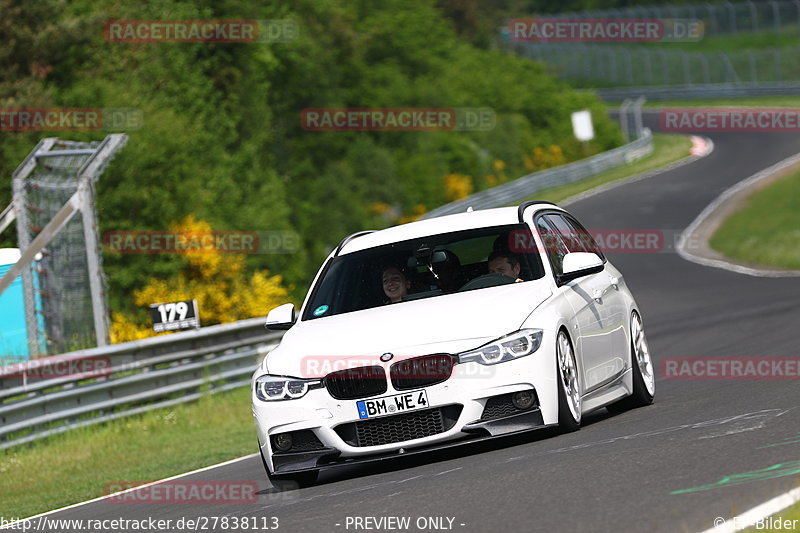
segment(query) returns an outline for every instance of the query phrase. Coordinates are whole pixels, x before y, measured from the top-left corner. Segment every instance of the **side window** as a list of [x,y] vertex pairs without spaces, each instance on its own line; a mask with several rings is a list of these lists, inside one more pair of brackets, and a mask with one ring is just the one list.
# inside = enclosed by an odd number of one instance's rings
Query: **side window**
[[555,274],[559,274],[563,273],[562,265],[564,256],[568,253],[568,250],[558,233],[547,221],[545,216],[540,216],[536,221],[536,226],[549,259]]
[[544,217],[557,229],[570,252],[590,252],[598,254],[605,262],[605,257],[596,242],[588,231],[573,218],[567,215],[555,214],[549,214]]
[[564,215],[563,217],[570,225],[573,229],[579,241],[586,252],[593,252],[600,256],[605,263],[606,259],[600,247],[592,236],[577,220],[570,216]]
[[580,252],[585,251],[578,238],[574,229],[567,221],[564,217],[556,214],[548,214],[543,216],[557,231],[570,253],[571,252]]

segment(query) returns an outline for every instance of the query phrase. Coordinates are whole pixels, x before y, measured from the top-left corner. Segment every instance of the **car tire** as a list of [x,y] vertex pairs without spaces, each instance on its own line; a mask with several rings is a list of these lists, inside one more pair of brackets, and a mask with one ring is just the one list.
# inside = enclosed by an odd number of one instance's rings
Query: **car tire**
[[558,428],[564,433],[576,431],[580,428],[581,416],[581,402],[577,368],[574,351],[570,339],[564,330],[560,330],[557,336],[556,347],[556,366],[558,397]]
[[631,315],[631,344],[632,385],[633,391],[631,395],[608,406],[607,408],[612,414],[652,404],[655,391],[655,378],[652,360],[644,332],[641,319],[635,310]]
[[270,471],[263,455],[263,451],[259,451],[265,471],[270,482],[275,489],[281,492],[295,490],[311,486],[315,484],[318,478],[319,470],[313,470],[290,474],[275,474]]

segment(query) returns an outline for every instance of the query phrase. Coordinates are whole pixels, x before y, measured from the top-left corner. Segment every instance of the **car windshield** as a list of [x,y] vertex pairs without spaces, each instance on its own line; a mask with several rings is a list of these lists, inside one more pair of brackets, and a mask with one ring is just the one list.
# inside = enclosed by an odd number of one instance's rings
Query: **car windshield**
[[530,230],[524,223],[468,230],[429,236],[393,243],[335,257],[328,261],[320,278],[313,289],[302,320],[308,320],[392,304],[402,304],[409,301],[533,280],[543,277],[544,270]]

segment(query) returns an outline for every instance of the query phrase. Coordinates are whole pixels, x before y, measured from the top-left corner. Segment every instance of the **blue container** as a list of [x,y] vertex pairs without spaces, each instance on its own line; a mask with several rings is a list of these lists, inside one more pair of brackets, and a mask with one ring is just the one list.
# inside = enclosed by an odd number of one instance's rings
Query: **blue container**
[[[25,318],[23,286],[22,277],[18,276],[12,283],[0,296],[0,365],[29,360],[30,356]],[[0,249],[0,279],[19,259],[21,255],[19,249],[13,248]],[[39,331],[43,333],[43,325],[40,313],[36,313],[39,318]],[[40,340],[40,348],[44,354],[43,336]],[[40,301],[37,293],[37,310],[40,310]],[[34,273],[34,285],[38,285],[38,278]]]

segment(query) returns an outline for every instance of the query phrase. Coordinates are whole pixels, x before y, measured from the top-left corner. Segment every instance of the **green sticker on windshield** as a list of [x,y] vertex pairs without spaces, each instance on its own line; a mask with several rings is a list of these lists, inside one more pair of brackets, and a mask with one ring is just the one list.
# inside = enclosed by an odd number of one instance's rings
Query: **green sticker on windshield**
[[313,315],[316,317],[320,316],[324,314],[328,311],[329,307],[328,305],[321,305],[313,311]]

